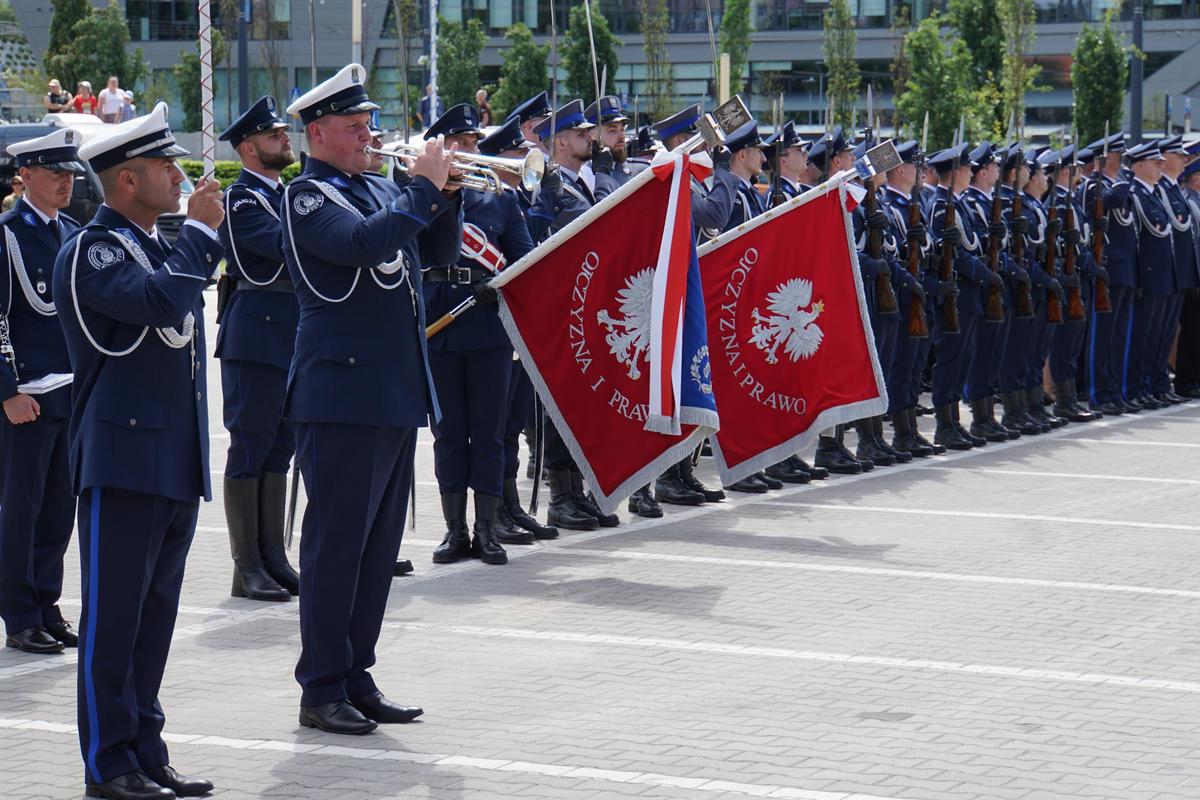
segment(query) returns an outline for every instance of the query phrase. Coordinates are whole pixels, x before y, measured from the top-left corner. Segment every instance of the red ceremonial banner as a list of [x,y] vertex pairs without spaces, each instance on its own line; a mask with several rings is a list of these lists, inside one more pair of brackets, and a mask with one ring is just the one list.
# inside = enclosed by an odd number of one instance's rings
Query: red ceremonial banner
[[705,295],[713,392],[721,419],[714,450],[723,484],[727,485],[786,458],[809,446],[823,429],[885,412],[886,393],[867,313],[848,208],[853,204],[842,181],[835,181],[805,193],[700,248],[700,266]]
[[[650,412],[651,353],[655,314],[655,274],[666,235],[684,237],[684,248],[665,248],[682,262],[684,279],[693,256],[689,211],[677,207],[690,200],[686,175],[680,189],[670,166],[642,171],[603,202],[544,243],[492,282],[500,291],[500,314],[512,341],[553,422],[569,448],[602,509],[607,511],[692,451],[716,426],[715,411],[682,407],[679,434],[646,430]],[[684,215],[685,225],[667,224],[671,208]],[[679,298],[671,312],[676,327],[681,324]],[[665,334],[677,350],[677,330]]]

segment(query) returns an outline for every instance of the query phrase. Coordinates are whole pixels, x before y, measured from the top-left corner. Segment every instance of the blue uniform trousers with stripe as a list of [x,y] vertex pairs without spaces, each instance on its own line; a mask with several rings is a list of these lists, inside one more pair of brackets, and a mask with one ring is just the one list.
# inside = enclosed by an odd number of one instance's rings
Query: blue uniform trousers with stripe
[[1135,292],[1134,286],[1109,285],[1112,312],[1102,314],[1093,314],[1086,356],[1090,400],[1094,404],[1115,402],[1123,397],[1123,381],[1127,342]]
[[964,389],[964,399],[969,402],[982,399],[994,393],[998,388],[1004,353],[1011,330],[1011,305],[1005,305],[1005,319],[998,322],[989,322],[981,317],[976,331],[975,353],[970,365]]
[[522,432],[532,420],[535,409],[535,393],[531,382],[520,361],[513,359],[509,380],[507,414],[504,433],[504,466],[503,475],[505,479],[518,477],[520,448],[519,439]]
[[469,489],[478,494],[500,496],[505,463],[504,435],[507,419],[508,384],[512,370],[512,348],[505,347],[475,350],[430,350],[430,365],[442,410],[441,420],[433,425],[435,472],[441,494],[465,492]]
[[297,458],[309,500],[303,519],[300,547],[300,606],[301,654],[294,674],[302,689],[301,706],[310,707],[348,699],[362,699],[378,690],[368,670],[375,664],[375,647],[379,636],[401,540],[413,474],[417,429],[363,426],[337,423],[295,423]]
[[1079,354],[1085,343],[1087,336],[1088,320],[1069,321],[1065,319],[1066,313],[1064,308],[1064,323],[1057,327],[1049,356],[1049,365],[1052,379],[1057,383],[1075,379],[1079,361]]
[[63,584],[63,562],[74,524],[75,500],[71,490],[68,449],[68,420],[44,414],[31,422],[14,425],[4,417],[0,424],[0,472],[4,483],[0,499],[0,614],[10,635],[34,626],[63,621],[57,605]]
[[194,535],[200,501],[183,502],[148,494],[106,487],[85,489],[79,499],[78,517],[83,601],[79,635],[77,696],[79,734],[87,783],[100,783],[136,770],[154,768],[168,764],[167,748],[161,737],[165,719],[158,697],[173,634],[186,557]]
[[231,435],[225,470],[226,477],[237,479],[258,478],[263,472],[288,473],[294,449],[294,435],[290,423],[282,419],[283,404],[287,386],[288,371],[268,364],[228,358],[221,359],[224,425]]

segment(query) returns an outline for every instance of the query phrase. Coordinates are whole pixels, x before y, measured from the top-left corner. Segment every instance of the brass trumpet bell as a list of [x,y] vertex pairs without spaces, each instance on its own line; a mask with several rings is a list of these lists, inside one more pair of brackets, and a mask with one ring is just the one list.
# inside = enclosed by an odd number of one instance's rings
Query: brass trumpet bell
[[[523,159],[518,159],[459,152],[453,158],[452,167],[462,173],[450,179],[450,184],[499,194],[504,185],[496,173],[503,172],[519,176],[523,187],[531,192],[539,186],[546,168],[545,155],[539,150],[534,149],[529,151]],[[363,149],[366,153],[397,159],[397,168],[407,171],[406,160],[413,160],[424,151],[424,146],[395,142],[381,148],[368,146]]]

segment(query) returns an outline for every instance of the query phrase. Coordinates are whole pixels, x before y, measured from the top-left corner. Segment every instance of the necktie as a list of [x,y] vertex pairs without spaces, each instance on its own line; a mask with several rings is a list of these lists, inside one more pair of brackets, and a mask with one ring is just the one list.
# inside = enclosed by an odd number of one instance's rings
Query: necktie
[[49,230],[54,239],[61,244],[60,230],[58,220],[56,219],[50,219],[47,224]]

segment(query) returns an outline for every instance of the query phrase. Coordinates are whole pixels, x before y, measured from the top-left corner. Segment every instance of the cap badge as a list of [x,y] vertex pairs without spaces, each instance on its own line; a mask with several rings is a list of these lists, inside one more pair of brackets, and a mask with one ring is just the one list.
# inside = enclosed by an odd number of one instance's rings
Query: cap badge
[[351,79],[355,84],[360,82],[358,67],[351,67]]
[[67,145],[73,144],[74,138],[74,131],[68,128],[65,132],[64,140]]

